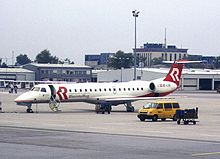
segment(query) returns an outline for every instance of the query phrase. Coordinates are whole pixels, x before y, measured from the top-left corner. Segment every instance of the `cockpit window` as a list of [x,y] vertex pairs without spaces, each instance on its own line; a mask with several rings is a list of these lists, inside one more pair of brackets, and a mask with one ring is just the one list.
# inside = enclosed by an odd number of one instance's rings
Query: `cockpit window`
[[41,88],[41,92],[46,92],[46,88]]
[[33,91],[37,91],[37,93],[40,89],[40,87],[34,87],[30,90]]

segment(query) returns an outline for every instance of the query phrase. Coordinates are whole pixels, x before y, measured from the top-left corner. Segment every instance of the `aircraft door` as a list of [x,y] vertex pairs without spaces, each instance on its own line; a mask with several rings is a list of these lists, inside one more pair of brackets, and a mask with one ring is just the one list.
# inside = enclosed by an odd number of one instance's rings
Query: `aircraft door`
[[39,91],[39,99],[37,100],[48,100],[49,96],[49,94],[46,88],[45,87],[41,87]]
[[56,90],[54,86],[52,85],[48,85],[50,89],[51,94],[50,95],[50,100],[53,100],[53,102],[56,98]]

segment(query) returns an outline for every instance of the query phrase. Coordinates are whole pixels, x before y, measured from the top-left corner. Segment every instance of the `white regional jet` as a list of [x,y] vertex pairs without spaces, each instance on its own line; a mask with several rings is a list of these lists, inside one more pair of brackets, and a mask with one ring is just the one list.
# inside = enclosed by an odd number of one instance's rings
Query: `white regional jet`
[[139,100],[145,100],[161,98],[175,91],[179,86],[181,76],[184,62],[185,63],[199,62],[197,61],[182,61],[174,61],[169,72],[165,78],[156,79],[151,81],[136,81],[112,83],[90,83],[52,84],[40,84],[35,86],[29,91],[20,95],[20,96],[15,99],[15,102],[19,105],[27,106],[27,113],[33,113],[31,107],[33,103],[49,103],[50,108],[54,111],[58,111],[58,107],[60,103],[65,102],[84,102],[91,103],[96,105],[95,110],[98,114],[99,111],[107,110],[110,114],[111,106],[116,106],[123,103],[126,107],[128,112],[133,112],[134,108],[131,104],[131,102]]

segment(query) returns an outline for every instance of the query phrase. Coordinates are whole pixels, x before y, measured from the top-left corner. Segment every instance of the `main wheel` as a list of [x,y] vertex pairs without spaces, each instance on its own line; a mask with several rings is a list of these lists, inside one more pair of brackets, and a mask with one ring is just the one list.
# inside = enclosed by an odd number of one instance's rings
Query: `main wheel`
[[128,108],[127,106],[127,112],[134,112],[134,110],[135,110],[133,106],[129,106]]
[[158,116],[156,115],[154,115],[152,119],[152,121],[156,121],[155,122],[158,120]]
[[33,110],[30,108],[29,108],[25,111],[28,113],[33,113]]
[[110,113],[112,109],[112,107],[110,106],[108,106],[107,109],[108,114],[110,114]]
[[178,126],[180,124],[180,120],[178,120],[177,122]]
[[188,125],[188,121],[184,121],[184,125]]
[[143,117],[138,118],[141,120],[139,121],[145,121],[145,118]]

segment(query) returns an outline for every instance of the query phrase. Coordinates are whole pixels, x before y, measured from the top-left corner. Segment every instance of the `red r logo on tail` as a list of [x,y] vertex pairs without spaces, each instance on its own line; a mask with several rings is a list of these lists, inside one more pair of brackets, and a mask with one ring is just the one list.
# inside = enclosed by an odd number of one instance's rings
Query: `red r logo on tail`
[[180,81],[179,76],[179,69],[177,68],[173,68],[171,73],[170,74],[171,77],[173,81]]
[[183,67],[183,64],[174,63],[171,68],[169,72],[165,78],[164,81],[167,81],[175,83],[178,87],[179,85],[181,76]]

